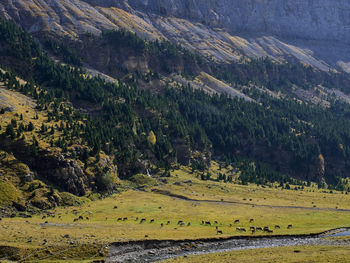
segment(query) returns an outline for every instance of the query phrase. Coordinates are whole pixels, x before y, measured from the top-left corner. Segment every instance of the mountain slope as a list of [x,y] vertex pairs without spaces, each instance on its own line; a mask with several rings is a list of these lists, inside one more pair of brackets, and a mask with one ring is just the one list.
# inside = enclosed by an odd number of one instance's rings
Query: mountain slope
[[[222,94],[208,94],[200,90],[195,90],[185,83],[170,83],[169,78],[161,75],[158,71],[145,73],[124,71],[124,77],[116,79],[114,83],[108,83],[100,78],[92,78],[82,69],[64,66],[51,60],[30,35],[9,22],[1,21],[0,28],[2,36],[0,58],[3,64],[24,77],[35,81],[43,89],[38,93],[31,84],[27,89],[16,83],[9,85],[40,100],[39,109],[52,109],[51,117],[58,121],[68,122],[58,129],[64,134],[51,142],[81,161],[104,159],[101,150],[107,153],[118,167],[118,176],[127,179],[138,173],[144,173],[148,170],[168,169],[178,163],[192,165],[193,169],[206,170],[212,158],[230,163],[243,171],[239,179],[243,182],[262,182],[272,181],[285,182],[293,177],[322,183],[326,181],[334,186],[342,182],[341,177],[348,177],[348,166],[347,157],[350,153],[349,140],[349,105],[329,96],[325,96],[329,103],[327,107],[299,101],[294,98],[281,97],[274,91],[265,92],[263,88],[246,87],[242,89],[256,102],[245,101]],[[290,83],[298,83],[305,88],[321,82],[337,85],[350,81],[346,76],[318,72],[298,65],[278,65],[266,59],[242,65],[237,63],[227,70],[212,69],[227,73],[227,79],[244,83],[251,80],[268,84],[271,89],[277,88],[293,89]],[[130,33],[123,31],[113,31],[106,34],[116,40],[113,48],[124,54],[128,52],[139,53],[143,56],[152,54],[151,60],[161,61],[166,70],[177,70],[190,57],[199,63],[195,56],[182,48],[163,42],[147,42]],[[224,84],[203,73],[191,81],[223,89],[230,89]],[[97,166],[95,184],[110,171]],[[165,82],[158,90],[149,89],[149,82]],[[74,154],[76,141],[88,148]],[[55,110],[63,99],[70,107],[59,107],[59,111]],[[8,140],[12,138],[11,133],[4,132],[3,136]],[[154,67],[162,73],[165,69]],[[99,189],[91,184],[90,188]]]
[[260,1],[256,0],[244,1],[235,0],[225,1],[195,1],[191,0],[175,1],[144,1],[138,0],[120,1],[106,0],[102,1],[90,0],[38,1],[28,0],[24,1],[2,0],[0,4],[0,11],[2,15],[15,21],[31,32],[36,33],[44,31],[60,35],[76,38],[87,32],[98,34],[103,30],[123,28],[136,32],[141,36],[152,39],[157,38],[165,38],[220,61],[235,61],[247,58],[254,58],[268,56],[276,60],[296,60],[326,71],[330,68],[335,68],[339,70],[349,71],[350,54],[349,41],[349,3],[344,0],[300,1],[296,2],[288,0]]

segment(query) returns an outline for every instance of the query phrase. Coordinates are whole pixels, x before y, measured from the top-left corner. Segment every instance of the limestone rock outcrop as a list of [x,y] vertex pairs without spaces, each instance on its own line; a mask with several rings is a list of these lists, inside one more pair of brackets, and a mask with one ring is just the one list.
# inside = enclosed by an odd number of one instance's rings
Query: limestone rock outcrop
[[296,60],[326,71],[333,68],[350,72],[350,2],[345,0],[206,0],[70,0],[0,0],[0,15],[13,20],[31,32],[36,33],[45,31],[65,37],[76,38],[87,32],[99,35],[102,30],[124,28],[136,32],[141,36],[149,39],[162,38],[170,40],[219,61],[236,61],[247,57],[254,58],[268,56],[276,60]]

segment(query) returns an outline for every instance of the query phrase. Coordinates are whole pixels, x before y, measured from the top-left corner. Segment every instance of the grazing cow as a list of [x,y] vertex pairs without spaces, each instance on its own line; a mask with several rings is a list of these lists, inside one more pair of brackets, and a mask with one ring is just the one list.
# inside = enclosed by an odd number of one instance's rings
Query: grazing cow
[[148,235],[145,235],[145,238],[148,238]]
[[161,227],[165,226],[163,225],[165,224],[161,223]]
[[171,224],[170,223],[170,221],[167,221],[167,225]]
[[139,221],[137,220],[140,218],[136,217],[135,221]]
[[202,223],[200,224],[204,225],[205,223],[202,219]]
[[178,225],[184,224],[184,221],[180,220],[178,221],[177,222]]
[[151,218],[150,223],[153,223],[154,221],[154,219],[152,219]]
[[89,217],[86,217],[86,220],[89,220]]
[[251,232],[253,234],[257,231],[254,229],[252,229]]
[[228,225],[231,227],[234,225],[230,224]]
[[78,220],[76,217],[73,221],[73,222],[77,222]]
[[60,219],[61,219],[61,216],[57,217]]
[[245,232],[246,232],[246,229],[244,228],[238,227],[237,226],[236,231]]
[[250,223],[254,222],[254,219],[250,219]]
[[264,230],[260,227],[256,227],[256,231],[262,231]]
[[267,232],[269,233],[273,233],[273,230],[269,230],[268,228]]
[[255,230],[255,227],[251,226],[250,225],[250,230]]
[[124,221],[128,220],[128,218],[126,217],[124,217],[123,220]]
[[287,229],[291,229],[293,227],[292,224],[289,224],[287,228]]
[[266,232],[269,231],[269,227],[267,226],[266,226],[262,229]]
[[122,218],[118,218],[117,221],[122,221]]
[[218,226],[214,227],[217,229],[215,230],[218,230]]
[[234,223],[235,224],[239,223],[241,221],[239,220],[235,220]]
[[79,216],[79,220],[83,220],[83,216]]
[[222,230],[217,230],[217,234],[223,234]]
[[214,221],[214,224],[218,224],[218,221]]
[[188,222],[187,226],[191,226],[191,224],[192,223]]
[[210,221],[206,221],[205,224],[207,225],[211,225],[211,222]]
[[186,223],[182,222],[181,221],[180,226],[185,226],[185,224]]
[[275,225],[275,229],[280,229],[280,226],[279,225]]
[[143,217],[140,221],[140,225],[141,224],[147,220],[144,218]]
[[47,216],[43,216],[42,219],[45,219],[46,217]]

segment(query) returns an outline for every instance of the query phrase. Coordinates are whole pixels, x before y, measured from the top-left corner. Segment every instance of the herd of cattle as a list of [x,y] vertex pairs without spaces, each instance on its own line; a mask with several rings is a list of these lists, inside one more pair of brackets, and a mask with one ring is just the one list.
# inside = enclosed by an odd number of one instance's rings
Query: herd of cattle
[[[239,232],[246,232],[249,230],[253,234],[259,231],[271,234],[273,233],[273,231],[269,226],[259,227],[254,226],[250,226],[249,229],[247,229],[243,227],[236,227],[236,231]],[[214,222],[202,220],[200,225],[207,226],[215,226],[215,227],[217,234],[223,234],[223,231],[219,229],[219,226],[223,226],[223,224],[218,222],[219,221],[214,221]],[[184,221],[180,220],[176,224],[181,227],[187,226],[191,226],[191,222],[189,222],[185,223]],[[139,221],[140,224],[147,223],[147,219],[145,218],[140,218],[136,217],[135,221]],[[228,226],[231,227],[240,223],[240,220],[237,219],[232,221],[234,222]],[[165,225],[170,225],[172,221],[168,221],[165,223],[161,223],[160,225],[161,229]],[[119,221],[127,221],[128,219],[127,217],[121,218],[121,217],[116,220]],[[150,219],[149,222],[150,224],[155,223],[155,219]],[[282,228],[278,225],[274,225],[274,229],[280,229]],[[287,229],[291,229],[293,227],[290,223],[287,227]],[[254,219],[250,219],[249,222],[250,224],[254,223]]]
[[[271,227],[267,226],[259,227],[261,226],[252,226],[254,223],[254,219],[251,219],[248,221],[250,225],[249,228],[239,227],[240,223],[241,223],[239,219],[234,219],[232,223],[228,225],[230,228],[236,226],[236,232],[246,232],[250,231],[252,235],[253,234],[260,231],[266,233],[270,234],[274,233],[274,230],[281,229],[281,225],[275,225]],[[219,227],[224,225],[216,221],[211,222],[207,220],[202,220],[200,224],[203,226],[215,226],[216,232],[219,235],[224,233]],[[148,220],[146,218],[142,218],[136,217],[135,220],[141,224],[149,222],[150,225],[156,222],[153,218]],[[186,223],[180,219],[176,224],[181,227],[187,226],[187,227],[191,226],[191,222]],[[80,216],[72,220],[75,222],[82,220],[89,220],[89,217],[80,215]],[[117,222],[128,221],[128,217],[121,217],[117,218]],[[166,221],[166,223],[160,223],[161,228],[166,225],[170,225],[172,221]],[[287,227],[287,229],[290,229],[294,226],[290,223]],[[41,217],[44,219],[49,215]],[[74,211],[74,214],[77,214],[77,211]],[[89,216],[93,213],[89,212]],[[55,214],[50,216],[55,217]],[[59,215],[58,218],[62,218]],[[106,220],[108,219],[106,216]],[[47,223],[47,221],[44,222]]]

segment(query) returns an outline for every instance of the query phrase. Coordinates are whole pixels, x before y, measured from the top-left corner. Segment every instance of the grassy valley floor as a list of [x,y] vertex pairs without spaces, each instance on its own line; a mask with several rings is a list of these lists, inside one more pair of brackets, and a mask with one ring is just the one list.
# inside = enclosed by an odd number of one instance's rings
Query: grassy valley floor
[[[68,259],[88,262],[105,256],[110,243],[123,241],[151,239],[172,239],[176,240],[235,236],[278,235],[288,235],[316,233],[337,228],[350,226],[349,196],[339,192],[325,193],[310,187],[303,190],[284,190],[253,185],[245,186],[234,184],[200,180],[186,168],[173,171],[165,184],[163,178],[143,178],[144,186],[140,190],[132,189],[132,184],[123,183],[123,187],[131,189],[102,200],[89,201],[79,206],[61,207],[43,212],[30,218],[3,218],[1,222],[0,237],[1,254],[3,259],[22,260],[32,260],[46,262]],[[269,234],[259,231],[253,234],[249,230],[249,226],[260,227],[268,226],[274,232]],[[189,198],[197,199],[200,201],[186,200],[169,195],[177,194]],[[236,231],[236,227],[245,228],[248,232]],[[201,221],[210,221],[211,226],[203,225]],[[223,233],[217,236],[216,227]],[[183,221],[184,225],[180,226],[177,221]],[[275,225],[281,226],[275,230]],[[334,207],[338,203],[338,210]],[[248,253],[244,251],[235,253]],[[293,227],[288,229],[288,224]]]

